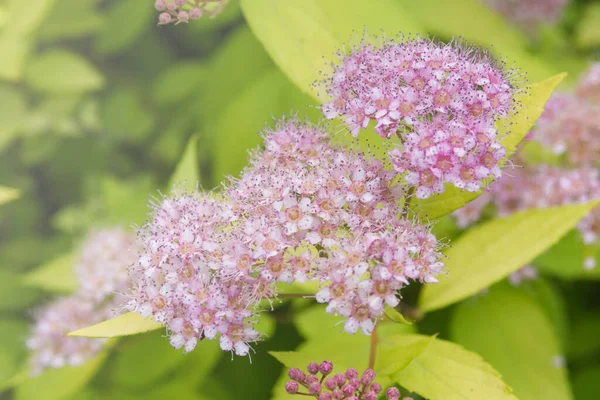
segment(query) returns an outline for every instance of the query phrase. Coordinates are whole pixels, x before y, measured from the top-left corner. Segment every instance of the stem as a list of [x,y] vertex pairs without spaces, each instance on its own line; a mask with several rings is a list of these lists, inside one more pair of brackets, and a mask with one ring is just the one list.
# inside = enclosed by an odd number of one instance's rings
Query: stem
[[303,298],[314,297],[314,294],[302,293],[282,293],[277,295],[278,298]]
[[375,327],[372,332],[371,335],[371,343],[369,361],[368,368],[373,369],[374,369],[375,360],[377,343],[378,343],[378,333],[377,331],[378,325],[375,325]]
[[406,215],[408,212],[412,199],[413,195],[415,191],[415,187],[413,186],[411,186],[408,190],[405,197],[405,202],[403,206],[402,213],[404,215]]

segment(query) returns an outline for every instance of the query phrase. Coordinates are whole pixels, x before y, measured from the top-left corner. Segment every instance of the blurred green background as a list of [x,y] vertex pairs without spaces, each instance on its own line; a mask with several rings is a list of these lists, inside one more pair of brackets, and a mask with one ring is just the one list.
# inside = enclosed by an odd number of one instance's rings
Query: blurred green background
[[[148,198],[168,190],[170,177],[188,145],[196,151],[196,162],[203,188],[212,189],[228,174],[237,174],[246,163],[248,150],[261,144],[257,132],[278,117],[295,111],[316,121],[321,114],[311,97],[297,89],[279,70],[245,23],[237,0],[232,0],[219,17],[179,25],[157,26],[157,14],[151,0],[0,0],[0,186],[19,189],[19,198],[0,206],[0,385],[23,370],[27,357],[25,345],[33,308],[57,295],[25,283],[26,273],[75,252],[91,227],[142,224],[146,215]],[[157,332],[121,341],[92,379],[67,396],[30,389],[2,392],[0,399],[164,399],[267,399],[283,367],[265,351],[294,349],[303,339],[291,320],[288,305],[273,314],[278,326],[269,340],[258,345],[252,361],[223,354],[212,342],[183,357]],[[475,0],[399,1],[428,31],[446,40],[457,34],[484,46],[492,45],[526,72],[532,80],[540,80],[560,71],[569,71],[571,84],[600,52],[600,2],[571,0],[558,24],[540,27],[534,36],[525,33]],[[567,279],[548,278],[523,289],[547,307],[565,345],[572,385],[577,400],[600,399],[600,285],[594,280]],[[441,338],[450,338],[449,321],[453,309],[429,314],[416,328],[425,333],[441,332]],[[449,237],[457,233],[451,220],[444,220],[436,229]],[[560,244],[570,255],[577,244],[565,239]]]

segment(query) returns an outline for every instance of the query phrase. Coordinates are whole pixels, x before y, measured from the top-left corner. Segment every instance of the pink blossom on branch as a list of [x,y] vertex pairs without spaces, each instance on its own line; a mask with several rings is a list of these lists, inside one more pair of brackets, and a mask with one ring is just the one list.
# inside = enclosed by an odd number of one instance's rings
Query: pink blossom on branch
[[154,216],[139,232],[143,247],[138,260],[130,270],[134,287],[129,308],[169,326],[173,346],[193,350],[198,340],[219,338],[222,349],[246,356],[250,349],[249,344],[260,338],[253,326],[257,322],[260,300],[277,298],[277,285],[316,280],[322,287],[315,296],[318,302],[327,303],[327,312],[339,314],[347,318],[345,329],[349,334],[360,330],[365,334],[370,334],[385,305],[396,306],[399,301],[399,291],[411,281],[434,282],[443,268],[439,244],[428,227],[408,219],[399,212],[396,202],[402,191],[391,183],[394,173],[385,170],[379,161],[367,159],[364,154],[331,144],[329,135],[318,127],[291,120],[278,122],[276,130],[264,133],[265,151],[256,151],[239,179],[231,179],[219,201],[207,194],[174,194],[155,206]]
[[85,240],[79,254],[74,270],[80,286],[75,294],[56,300],[34,312],[35,324],[27,341],[27,346],[31,353],[30,362],[32,374],[38,374],[46,369],[80,365],[101,351],[106,340],[80,337],[66,337],[68,333],[100,322],[113,316],[116,309],[121,309],[124,301],[121,293],[125,292],[130,284],[127,269],[129,264],[135,260],[135,237],[120,227],[94,230]]
[[396,171],[403,175],[407,184],[416,188],[417,198],[424,198],[443,192],[445,182],[469,191],[478,191],[486,178],[501,176],[499,161],[507,156],[495,127],[496,122],[515,110],[513,72],[489,55],[461,45],[456,41],[446,44],[427,39],[405,40],[384,40],[378,48],[365,40],[349,54],[340,54],[341,65],[334,65],[334,72],[324,83],[327,94],[332,100],[322,107],[326,118],[342,117],[355,137],[373,121],[377,133],[384,138],[399,137],[402,144],[389,153]]

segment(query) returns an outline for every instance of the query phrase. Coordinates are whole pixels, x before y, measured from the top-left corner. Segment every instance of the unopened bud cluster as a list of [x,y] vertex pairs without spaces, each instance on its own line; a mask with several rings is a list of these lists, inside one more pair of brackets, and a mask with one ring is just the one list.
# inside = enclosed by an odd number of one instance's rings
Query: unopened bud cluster
[[[319,400],[378,400],[382,394],[389,400],[400,400],[400,391],[394,387],[389,388],[384,395],[382,385],[375,381],[375,372],[371,369],[366,369],[361,375],[355,368],[349,368],[343,373],[333,373],[333,363],[326,361],[319,363],[312,362],[307,366],[306,373],[298,368],[293,368],[288,371],[288,376],[291,380],[286,383],[285,388],[286,392],[293,395],[300,395],[313,397]],[[405,396],[404,400],[412,400]]]
[[212,18],[220,13],[229,0],[155,0],[155,8],[162,13],[158,16],[159,25],[165,25],[171,23],[186,23],[192,20],[199,20],[203,15],[207,15]]

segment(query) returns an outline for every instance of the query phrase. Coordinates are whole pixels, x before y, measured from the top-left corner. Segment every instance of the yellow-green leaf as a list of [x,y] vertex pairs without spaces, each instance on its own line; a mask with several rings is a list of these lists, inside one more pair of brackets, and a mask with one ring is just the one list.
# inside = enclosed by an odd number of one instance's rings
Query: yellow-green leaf
[[12,188],[1,186],[0,187],[0,205],[4,204],[19,198],[21,193],[19,189]]
[[534,209],[518,213],[506,218],[497,219],[473,228],[458,239],[446,253],[447,258],[445,262],[448,276],[436,284],[426,285],[421,293],[420,306],[424,312],[444,307],[474,294],[500,280],[532,260],[554,244],[584,216],[600,202],[594,201],[588,203],[543,209]]
[[33,59],[26,69],[25,76],[26,83],[31,87],[37,90],[56,93],[77,93],[97,90],[103,87],[105,82],[103,77],[94,66],[90,64],[88,60],[77,54],[70,51],[58,49],[54,49],[46,52]]
[[176,169],[171,177],[169,186],[172,187],[175,185],[182,185],[187,191],[195,191],[199,183],[199,174],[197,160],[197,136],[192,136],[189,141],[183,154],[181,159],[177,165]]
[[361,0],[241,0],[242,10],[250,26],[280,69],[302,90],[317,98],[317,90],[311,86],[319,77],[320,72],[329,68],[328,64],[335,58],[334,53],[342,48],[343,44],[358,42],[365,27],[371,34],[380,34],[382,30],[388,35],[394,36],[401,31],[405,33],[417,33],[424,32],[398,2],[393,0],[378,0],[375,7],[369,2]]
[[42,398],[45,400],[62,400],[78,392],[95,374],[105,361],[108,354],[107,349],[94,358],[77,367],[65,367],[57,369],[48,369],[40,375],[34,378],[28,379],[19,384],[15,389],[15,400],[38,400]]
[[51,292],[66,293],[74,292],[78,287],[78,281],[73,271],[74,263],[74,256],[70,253],[58,257],[44,265],[41,266],[26,274],[23,278],[23,283],[28,286],[40,288]]
[[576,41],[579,46],[584,48],[597,46],[600,45],[600,3],[594,2],[588,4],[582,12],[582,19],[576,27]]
[[521,400],[571,400],[572,398],[566,371],[558,337],[542,308],[528,295],[523,287],[515,288],[505,283],[501,283],[491,288],[488,293],[460,304],[454,311],[450,325],[452,340],[479,354],[503,375],[504,381],[512,387],[516,396]]
[[163,328],[162,325],[151,319],[145,318],[134,312],[130,312],[89,327],[83,328],[68,334],[68,336],[96,337],[101,338],[128,336],[151,331]]
[[[456,344],[438,339],[432,339],[425,351],[412,360],[408,365],[392,376],[392,380],[411,391],[431,400],[517,400],[512,391],[502,380],[499,373],[495,370],[477,354],[468,351]],[[423,335],[399,335],[391,338],[399,351],[401,346],[410,346],[423,339]]]
[[403,314],[398,311],[394,308],[390,307],[386,304],[384,312],[387,317],[392,321],[398,323],[408,325],[410,325],[414,323],[414,321],[410,321],[405,318]]
[[[506,149],[508,158],[515,152],[518,145],[524,139],[544,110],[545,105],[556,88],[567,74],[561,73],[540,82],[532,84],[519,91],[515,98],[519,106],[518,112],[497,124],[499,136],[504,137],[501,142]],[[437,219],[452,212],[478,197],[482,192],[473,193],[458,189],[450,184],[446,184],[444,193],[422,200],[415,200],[413,208],[417,214],[430,219]]]
[[435,338],[434,336],[419,336],[418,340],[411,341],[407,344],[404,335],[395,335],[385,339],[378,344],[376,361],[377,365],[376,371],[378,375],[393,376],[405,368],[417,357],[424,353]]

